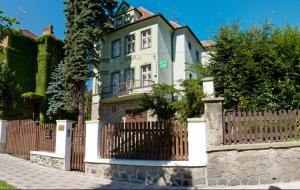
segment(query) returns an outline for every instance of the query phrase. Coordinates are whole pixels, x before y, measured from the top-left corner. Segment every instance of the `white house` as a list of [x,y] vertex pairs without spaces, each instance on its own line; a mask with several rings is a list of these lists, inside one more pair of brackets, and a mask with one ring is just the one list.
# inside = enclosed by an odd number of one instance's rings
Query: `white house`
[[[155,14],[142,7],[136,8],[123,1],[118,8],[115,14],[114,23],[114,29],[105,37],[104,42],[100,46],[100,61],[99,68],[94,71],[99,75],[93,79],[93,93],[92,120],[98,120],[113,121],[130,120],[133,112],[137,108],[144,93],[150,92],[154,84],[165,83],[179,87],[179,80],[184,79],[195,78],[196,74],[188,70],[189,65],[201,63],[201,55],[204,49],[198,38],[188,26],[182,26],[175,22],[167,20],[161,13]],[[145,113],[135,118],[142,121],[148,121],[152,119],[149,113]]]

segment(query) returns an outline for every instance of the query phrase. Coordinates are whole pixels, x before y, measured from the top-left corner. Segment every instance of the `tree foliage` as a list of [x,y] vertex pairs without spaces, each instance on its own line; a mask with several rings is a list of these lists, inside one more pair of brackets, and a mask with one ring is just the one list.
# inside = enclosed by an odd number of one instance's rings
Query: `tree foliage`
[[290,109],[300,108],[300,32],[298,28],[294,28],[288,25],[284,28],[276,27],[269,23],[259,27],[255,26],[251,27],[245,31],[241,29],[240,24],[235,24],[226,26],[221,28],[216,38],[216,45],[211,54],[211,63],[209,67],[210,73],[215,79],[216,89],[217,95],[225,97],[224,107],[229,110],[235,109],[242,110],[267,110]]
[[16,82],[15,81],[15,77],[13,72],[11,72],[6,63],[0,63],[0,119],[8,119],[12,114],[13,116],[14,109],[18,100],[19,96],[19,88]]
[[75,0],[65,0],[66,9],[65,9],[67,21],[67,29],[65,41],[65,57],[64,61],[67,67],[66,78],[66,84],[78,106],[78,111],[79,115],[78,119],[78,123],[83,124],[84,120],[84,104],[85,82],[87,79],[89,65],[97,63],[99,56],[94,48],[96,43],[102,39],[105,34],[111,27],[111,18],[114,10],[117,4],[116,0],[83,0],[79,1]]
[[[14,24],[18,24],[17,20],[15,18],[11,18],[4,16],[2,11],[0,9],[0,41],[2,41],[4,37],[8,35],[10,33],[12,25]],[[3,49],[0,42],[0,53]]]
[[65,85],[65,79],[66,67],[64,63],[60,62],[52,73],[50,78],[50,82],[46,92],[46,96],[48,99],[48,104],[49,106],[46,114],[52,118],[55,118],[64,119],[61,117],[67,115],[64,113],[73,113],[75,109],[76,108],[71,99],[70,94]]

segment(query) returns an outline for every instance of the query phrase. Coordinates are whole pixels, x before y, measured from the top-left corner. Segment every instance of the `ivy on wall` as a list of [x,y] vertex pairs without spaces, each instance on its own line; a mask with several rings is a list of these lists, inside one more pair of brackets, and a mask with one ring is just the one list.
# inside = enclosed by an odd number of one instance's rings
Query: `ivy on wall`
[[45,95],[50,79],[50,76],[60,61],[63,59],[64,53],[63,49],[64,43],[60,40],[50,35],[45,35],[36,39],[38,49],[37,62],[36,85],[36,94],[42,96],[43,98],[40,105],[40,121],[45,121],[46,119],[45,117],[48,106],[48,99]]
[[[39,109],[40,115],[40,120],[43,121],[45,120],[44,116],[46,112],[47,108],[47,97],[45,96],[45,92],[50,79],[51,72],[55,69],[56,65],[63,59],[64,53],[63,49],[64,43],[60,40],[50,35],[45,35],[35,39],[30,38],[22,35],[20,31],[16,30],[10,34],[8,40],[8,45],[2,53],[0,53],[0,61],[7,63],[11,71],[15,73],[15,82],[19,85],[21,94],[25,94],[29,92],[34,92],[38,96],[42,96]],[[33,113],[32,107],[27,104],[21,97],[14,114],[16,119],[23,118],[31,118]]]

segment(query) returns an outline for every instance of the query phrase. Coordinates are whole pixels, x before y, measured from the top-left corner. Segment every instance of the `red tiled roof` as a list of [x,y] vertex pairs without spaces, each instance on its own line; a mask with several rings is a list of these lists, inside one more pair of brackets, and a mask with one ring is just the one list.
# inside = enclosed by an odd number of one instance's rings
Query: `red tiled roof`
[[201,41],[201,42],[203,46],[203,47],[208,48],[206,47],[211,47],[216,45],[216,42],[215,42],[211,40],[204,40],[206,41]]
[[21,31],[23,35],[33,39],[36,39],[38,36],[28,30],[21,30]]
[[[136,9],[142,14],[140,18],[139,19],[139,20],[144,19],[146,18],[154,15],[154,13],[150,11],[149,10],[144,8],[145,7],[140,7]],[[181,27],[179,24],[173,21],[169,21],[169,22],[174,28],[178,28]]]

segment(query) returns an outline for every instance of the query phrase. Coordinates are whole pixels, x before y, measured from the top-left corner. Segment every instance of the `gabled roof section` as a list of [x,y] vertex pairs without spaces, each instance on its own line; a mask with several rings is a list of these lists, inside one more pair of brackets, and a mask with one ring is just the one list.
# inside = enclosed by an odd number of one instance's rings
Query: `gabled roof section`
[[118,8],[117,9],[115,13],[115,16],[122,14],[127,11],[134,9],[135,9],[135,8],[125,1],[122,1]]
[[145,19],[146,18],[154,15],[154,13],[152,13],[152,12],[148,10],[143,7],[140,7],[136,9],[141,13],[141,18],[140,16],[139,21],[141,19]]
[[21,30],[22,35],[23,35],[30,38],[35,39],[38,37],[38,36],[28,30]]

